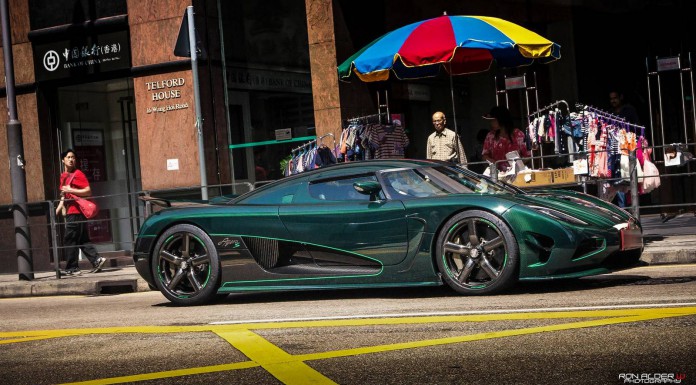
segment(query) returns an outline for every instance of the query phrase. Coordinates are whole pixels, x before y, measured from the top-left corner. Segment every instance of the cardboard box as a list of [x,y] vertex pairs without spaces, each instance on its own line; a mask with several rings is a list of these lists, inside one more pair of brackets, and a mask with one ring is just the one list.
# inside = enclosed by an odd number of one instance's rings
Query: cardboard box
[[512,184],[518,187],[536,187],[549,185],[553,184],[553,170],[526,170],[518,173],[515,178],[511,183]]
[[551,170],[553,171],[553,184],[560,184],[575,183],[576,179],[573,167],[568,168]]

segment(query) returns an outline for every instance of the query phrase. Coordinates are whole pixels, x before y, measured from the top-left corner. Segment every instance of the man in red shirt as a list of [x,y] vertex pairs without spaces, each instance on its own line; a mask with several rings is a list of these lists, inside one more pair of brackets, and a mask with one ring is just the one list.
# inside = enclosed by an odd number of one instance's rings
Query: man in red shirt
[[80,210],[78,205],[71,199],[75,197],[91,197],[91,189],[88,179],[82,171],[76,168],[76,158],[75,153],[71,148],[61,154],[61,159],[64,166],[64,171],[61,175],[60,180],[61,201],[56,209],[56,215],[65,215],[65,226],[64,243],[66,259],[66,267],[64,273],[68,275],[77,275],[81,274],[78,264],[79,248],[94,267],[90,272],[95,273],[100,271],[106,262],[106,258],[99,256],[95,248],[88,244],[90,241],[85,217]]

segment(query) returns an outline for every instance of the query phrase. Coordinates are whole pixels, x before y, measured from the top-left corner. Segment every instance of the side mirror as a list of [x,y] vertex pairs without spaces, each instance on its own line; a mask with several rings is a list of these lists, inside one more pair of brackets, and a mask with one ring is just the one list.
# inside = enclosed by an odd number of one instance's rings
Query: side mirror
[[379,193],[382,189],[380,183],[376,181],[366,181],[362,182],[356,182],[352,185],[356,191],[362,194],[370,196],[370,201],[376,201],[380,199],[378,199]]

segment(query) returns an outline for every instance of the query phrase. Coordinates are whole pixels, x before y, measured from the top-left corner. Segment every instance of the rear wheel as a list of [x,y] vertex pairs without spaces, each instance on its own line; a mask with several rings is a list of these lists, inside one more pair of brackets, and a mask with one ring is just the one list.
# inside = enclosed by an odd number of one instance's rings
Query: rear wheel
[[502,291],[513,285],[518,279],[519,250],[513,234],[506,223],[491,213],[476,210],[459,213],[446,222],[437,239],[436,254],[437,266],[445,281],[451,288],[462,294],[490,294]]
[[155,277],[155,284],[167,299],[177,305],[198,305],[210,302],[215,298],[220,283],[221,269],[218,255],[212,240],[204,231],[194,225],[176,225],[166,231],[160,237],[155,247],[152,262],[152,267]]

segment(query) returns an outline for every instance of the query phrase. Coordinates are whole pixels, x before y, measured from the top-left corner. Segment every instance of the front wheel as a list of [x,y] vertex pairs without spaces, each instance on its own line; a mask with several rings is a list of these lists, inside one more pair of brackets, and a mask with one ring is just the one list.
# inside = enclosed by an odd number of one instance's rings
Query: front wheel
[[155,246],[152,261],[152,268],[154,273],[156,286],[168,300],[177,305],[198,305],[208,303],[214,299],[220,284],[221,270],[218,254],[210,237],[201,229],[192,225],[183,224],[174,226],[163,233]]
[[506,223],[496,216],[488,212],[475,210],[459,213],[445,223],[436,241],[436,260],[437,266],[445,281],[450,287],[459,293],[472,295],[483,294],[491,294],[503,291],[511,286],[518,280],[519,248],[512,232]]

